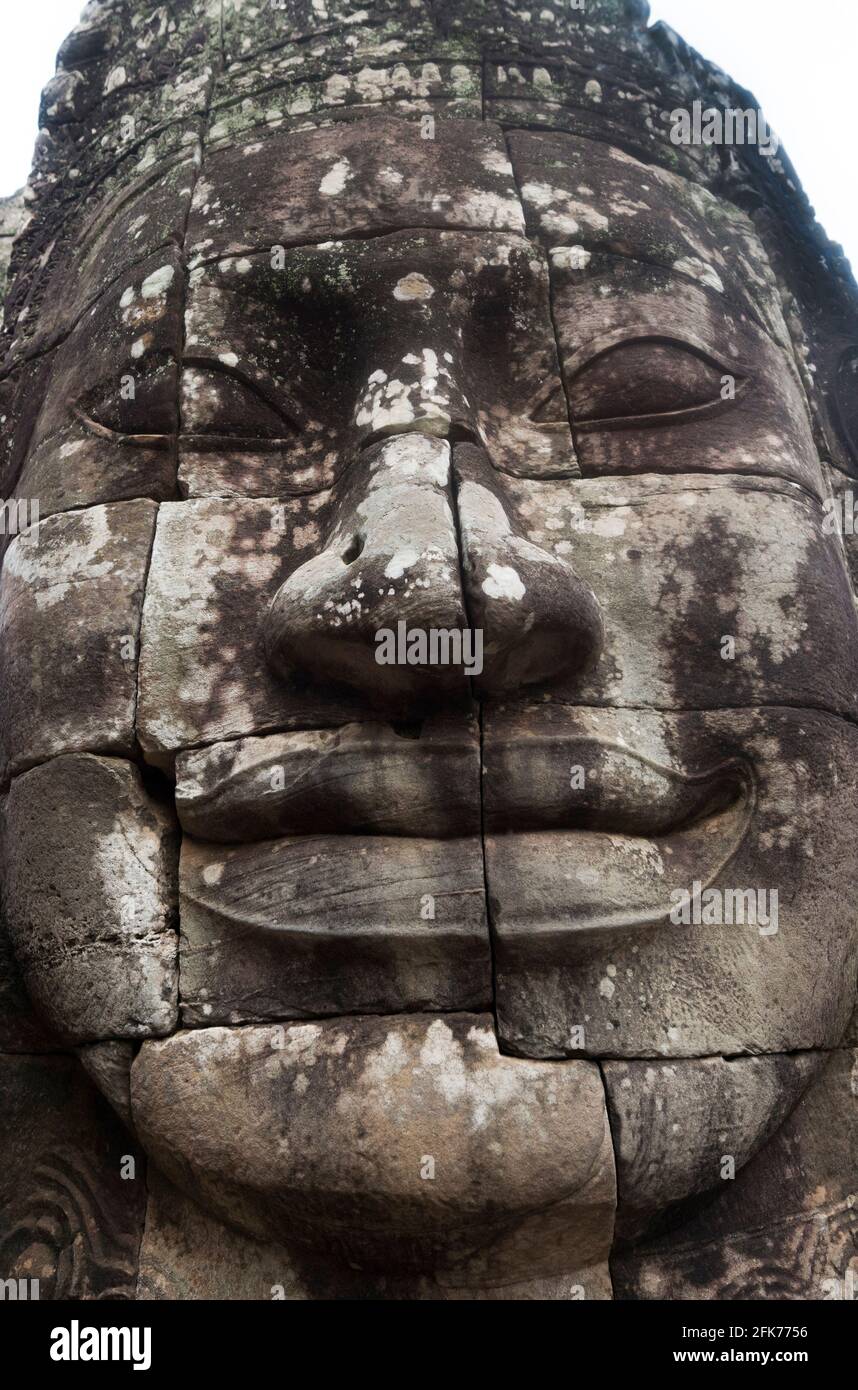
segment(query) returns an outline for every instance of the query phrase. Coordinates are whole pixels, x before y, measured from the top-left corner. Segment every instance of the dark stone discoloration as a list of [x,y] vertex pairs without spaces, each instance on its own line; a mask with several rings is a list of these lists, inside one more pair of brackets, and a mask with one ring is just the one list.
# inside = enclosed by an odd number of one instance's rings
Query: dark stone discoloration
[[613,1259],[612,1268],[616,1297],[637,1299],[806,1300],[849,1300],[856,1255],[856,1129],[855,1051],[834,1051],[819,1078],[780,1129],[714,1202],[708,1203],[671,1234]]
[[211,845],[184,839],[180,875],[181,944],[180,955],[182,1022],[187,1026],[324,1016],[330,1014],[396,1013],[406,1010],[488,1009],[493,995],[480,842],[476,837],[436,840],[409,836],[300,835],[243,846]]
[[[146,1209],[145,1158],[72,1057],[0,1056],[0,1098],[4,1117],[0,1187],[0,1262],[4,1279],[39,1280],[39,1300],[126,1300],[135,1298],[138,1255]],[[122,1158],[127,1155],[133,1158],[137,1172],[126,1180],[121,1175]]]

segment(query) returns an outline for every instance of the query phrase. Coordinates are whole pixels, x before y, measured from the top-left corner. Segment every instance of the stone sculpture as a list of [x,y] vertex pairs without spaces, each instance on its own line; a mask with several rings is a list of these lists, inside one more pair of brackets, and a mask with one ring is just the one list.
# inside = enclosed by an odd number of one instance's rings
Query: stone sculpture
[[842,1298],[855,1271],[858,643],[847,516],[858,459],[858,291],[842,255],[820,232],[783,151],[674,141],[676,110],[747,108],[753,101],[632,0],[549,1],[530,11],[499,0],[91,0],[45,93],[25,223],[14,244],[2,366],[4,557],[0,590],[4,891],[2,1086],[14,1122],[4,1142],[0,1276],[41,1280],[43,1297]]

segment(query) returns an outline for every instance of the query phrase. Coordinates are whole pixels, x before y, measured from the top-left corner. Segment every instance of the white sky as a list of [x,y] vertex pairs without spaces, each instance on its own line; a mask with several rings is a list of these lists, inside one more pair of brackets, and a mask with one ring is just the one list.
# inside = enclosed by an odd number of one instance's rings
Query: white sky
[[[855,153],[854,110],[855,69],[858,58],[858,0],[680,0],[651,0],[652,18],[665,20],[706,57],[711,59],[754,94],[797,169],[822,224],[833,239],[841,242],[858,270],[858,158]],[[26,181],[35,137],[39,92],[54,70],[56,50],[79,17],[84,0],[5,0],[0,27],[0,195],[12,193]]]
[[710,0],[650,0],[651,22],[662,20],[676,30],[689,44],[752,92],[794,165],[819,220],[831,238],[843,245],[858,276],[858,158],[855,146],[855,92],[858,57],[858,0]]

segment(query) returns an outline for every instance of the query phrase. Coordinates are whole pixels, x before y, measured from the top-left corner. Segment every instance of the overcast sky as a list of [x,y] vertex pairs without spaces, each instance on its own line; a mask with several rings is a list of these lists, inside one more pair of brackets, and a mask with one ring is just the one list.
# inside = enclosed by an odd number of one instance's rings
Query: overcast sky
[[[651,0],[653,20],[663,19],[706,56],[754,94],[797,169],[822,224],[833,239],[841,242],[858,270],[858,177],[853,126],[858,46],[858,0],[679,0]],[[83,0],[6,0],[0,22],[0,195],[12,193],[26,181],[35,134],[39,92],[53,71],[57,48],[78,19]]]

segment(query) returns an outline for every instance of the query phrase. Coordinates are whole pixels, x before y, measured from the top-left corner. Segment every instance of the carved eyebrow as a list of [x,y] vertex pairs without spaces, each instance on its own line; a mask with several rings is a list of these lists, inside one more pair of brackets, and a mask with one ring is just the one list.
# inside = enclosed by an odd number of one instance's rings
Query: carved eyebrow
[[[761,332],[773,341],[777,340],[771,328],[767,323],[754,294],[744,281],[734,275],[722,293],[687,270],[646,255],[642,248],[636,248],[633,254],[591,244],[584,238],[583,243],[587,251],[624,266],[632,273],[637,266],[642,268],[641,276],[632,276],[642,287],[644,282],[643,267],[662,273],[666,281],[677,278],[701,292],[708,300],[730,314],[741,313],[747,315]],[[580,273],[582,280],[594,285],[607,280],[605,272],[582,270]]]
[[562,361],[565,379],[570,382],[596,361],[622,347],[651,345],[670,348],[696,356],[704,362],[747,380],[755,377],[755,371],[747,360],[737,358],[735,362],[729,363],[710,345],[695,335],[684,333],[682,337],[656,331],[649,327],[628,325],[598,335],[577,349]]

